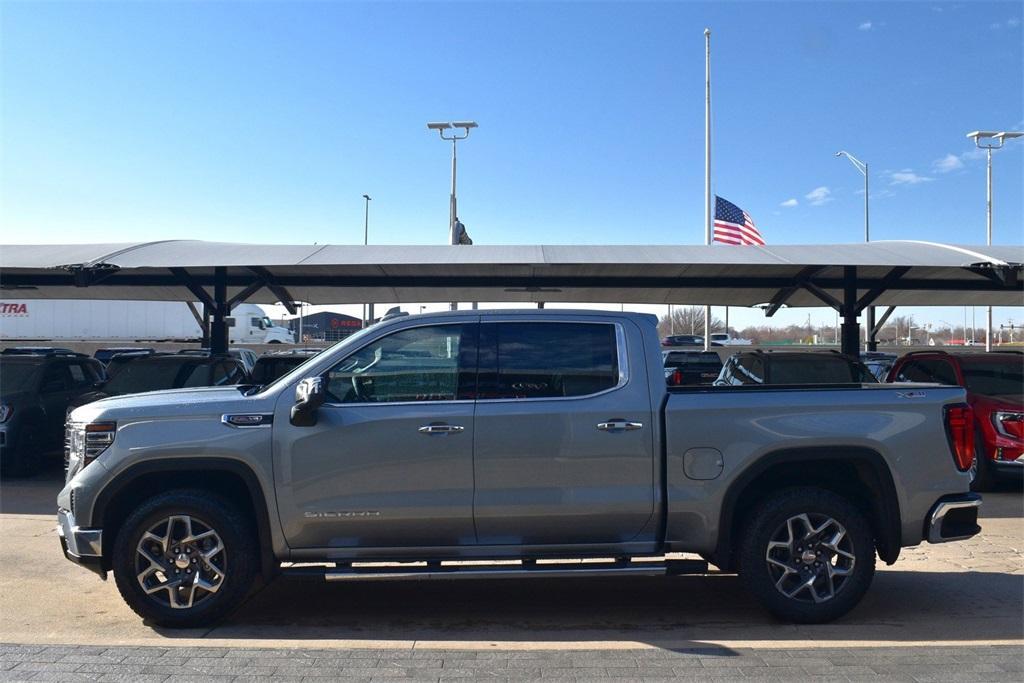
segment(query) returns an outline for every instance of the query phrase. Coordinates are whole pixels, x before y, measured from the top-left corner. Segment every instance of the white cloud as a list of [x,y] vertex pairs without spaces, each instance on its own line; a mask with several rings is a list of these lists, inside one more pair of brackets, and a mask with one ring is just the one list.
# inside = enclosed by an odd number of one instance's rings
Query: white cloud
[[859,30],[864,31],[869,31],[872,29],[873,25],[871,21],[863,21],[858,27]]
[[831,191],[827,186],[822,186],[816,188],[804,196],[812,206],[819,206],[824,204],[834,199],[831,195]]
[[799,202],[796,198],[790,198],[780,203],[780,206],[785,207],[793,207],[797,206]]
[[1020,18],[1014,17],[1007,20],[1006,25],[1011,28],[1015,28],[1021,25]]
[[890,185],[914,185],[933,180],[932,178],[918,175],[910,168],[894,172],[887,172],[890,180]]
[[951,153],[933,162],[933,171],[940,173],[946,173],[963,168],[964,164],[959,156]]
[[995,23],[990,24],[990,29],[993,30],[999,30],[1002,28],[1002,24],[998,22],[993,22]]

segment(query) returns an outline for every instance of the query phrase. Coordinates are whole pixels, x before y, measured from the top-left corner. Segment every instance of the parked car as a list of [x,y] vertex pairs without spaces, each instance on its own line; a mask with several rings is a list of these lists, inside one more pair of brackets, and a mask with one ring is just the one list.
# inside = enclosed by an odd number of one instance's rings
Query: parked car
[[127,353],[114,356],[107,367],[108,379],[97,388],[76,398],[72,404],[76,407],[114,396],[175,389],[233,385],[247,383],[249,376],[241,360],[229,355],[221,356],[173,353],[135,354]]
[[[704,344],[704,337],[699,335],[673,335],[662,338],[661,345],[665,347],[690,346],[703,348]],[[710,346],[723,346],[718,342],[712,341]]]
[[155,353],[155,349],[146,347],[107,347],[98,349],[94,352],[93,357],[106,365],[115,355],[125,354],[148,355]]
[[250,377],[251,384],[266,385],[281,377],[319,353],[321,349],[308,349],[304,348],[263,354],[257,360]]
[[[461,311],[402,317],[378,324],[310,359],[304,367],[256,391],[223,387],[115,398],[77,408],[68,423],[70,463],[66,485],[57,498],[61,543],[68,559],[113,578],[129,606],[155,626],[192,627],[217,621],[244,601],[257,573],[317,576],[326,581],[658,575],[707,572],[709,562],[740,575],[742,584],[783,620],[811,623],[835,619],[857,605],[873,578],[876,554],[892,564],[903,547],[975,536],[980,495],[968,491],[966,432],[971,413],[960,387],[931,388],[909,401],[904,387],[665,387],[655,317],[630,313],[530,311]],[[706,559],[648,561],[649,557],[674,552],[694,553]]]
[[996,351],[988,353],[966,352],[954,354],[941,351],[908,352],[890,370],[889,381],[935,382],[943,385],[964,387],[967,392],[967,402],[972,406],[975,416],[974,444],[976,453],[972,489],[979,491],[989,490],[1000,479],[1020,481],[1024,475],[1024,355],[1019,351]]
[[884,382],[886,379],[892,366],[898,357],[899,354],[883,352],[865,352],[860,355],[861,360],[879,382]]
[[[255,367],[258,356],[255,352],[249,349],[239,348],[229,348],[227,354],[241,361],[245,367],[247,373],[251,373]],[[177,354],[197,356],[208,356],[212,353],[210,349],[206,348],[188,349],[178,351]]]
[[717,352],[707,351],[663,351],[666,381],[671,386],[694,385],[709,385],[713,383],[720,373],[723,364]]
[[92,391],[106,377],[102,364],[83,355],[60,349],[37,350],[32,353],[7,349],[0,356],[0,463],[5,474],[27,475],[38,471],[46,462],[49,456],[59,454],[63,443],[65,416],[69,405],[82,395]]
[[856,359],[834,352],[767,352],[759,350],[734,354],[726,361],[715,384],[720,385],[744,385],[748,384],[765,385],[837,384],[878,383],[877,379],[863,363]]
[[713,333],[709,336],[713,344],[716,342],[724,346],[748,346],[752,345],[752,341],[748,339],[738,338],[734,338],[728,333]]

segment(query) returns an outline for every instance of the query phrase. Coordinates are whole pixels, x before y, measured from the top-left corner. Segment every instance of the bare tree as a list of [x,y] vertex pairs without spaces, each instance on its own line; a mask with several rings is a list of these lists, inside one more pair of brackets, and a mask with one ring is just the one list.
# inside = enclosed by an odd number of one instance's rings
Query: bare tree
[[[672,321],[667,314],[660,317],[658,331],[662,337],[673,333],[673,327],[675,334],[687,334],[704,335],[704,308],[700,306],[677,306],[672,309],[673,326]],[[712,332],[725,331],[723,321],[712,314],[710,323]]]

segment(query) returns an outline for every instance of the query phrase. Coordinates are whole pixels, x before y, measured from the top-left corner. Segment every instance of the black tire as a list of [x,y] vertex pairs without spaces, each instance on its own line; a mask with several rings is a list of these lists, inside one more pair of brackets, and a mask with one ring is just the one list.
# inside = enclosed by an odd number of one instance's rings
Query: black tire
[[970,491],[983,492],[991,491],[994,487],[996,482],[995,477],[989,464],[984,451],[984,443],[982,433],[977,429],[974,439],[974,461],[975,465],[972,471],[973,477],[970,483]]
[[[117,587],[126,603],[142,618],[158,626],[184,628],[207,626],[215,623],[239,606],[248,594],[258,570],[259,557],[255,532],[249,520],[229,501],[211,492],[202,490],[180,489],[166,492],[148,500],[133,511],[118,532],[113,548],[112,567]],[[180,593],[171,596],[172,588],[160,588],[152,595],[146,593],[139,580],[140,569],[146,561],[138,551],[143,535],[172,516],[188,516],[197,529],[212,529],[219,537],[224,553],[211,557],[210,566],[222,570],[222,575],[212,570],[206,576],[213,582],[220,578],[218,589],[214,592],[183,588],[193,594],[194,603],[187,607],[173,607],[170,600],[179,600]],[[173,585],[175,565],[167,561],[167,586]],[[174,529],[181,531],[183,522],[168,525],[168,538],[174,537]],[[182,557],[188,544],[175,543]],[[174,553],[172,546],[166,555],[158,558],[163,562]],[[193,556],[193,565],[187,570],[191,579],[195,558],[202,561],[198,554]],[[150,580],[160,584],[161,572],[157,572]]]
[[7,476],[14,477],[27,477],[35,474],[40,470],[43,453],[38,444],[38,435],[39,425],[33,424],[21,425],[18,431],[17,441],[12,448],[7,449],[2,465],[2,473]]
[[[861,599],[870,585],[875,571],[875,548],[873,534],[863,514],[845,498],[826,490],[810,487],[798,487],[773,493],[750,513],[740,539],[739,554],[739,574],[746,589],[780,620],[798,623],[823,623],[839,618],[853,608]],[[821,543],[834,539],[841,528],[845,533],[836,545],[843,553],[834,553]],[[810,529],[831,519],[836,525],[823,528],[816,534],[802,534],[800,528]],[[797,558],[784,562],[799,570],[781,568],[781,560],[798,548]],[[804,539],[790,544],[788,551],[779,547],[782,533],[789,539]],[[791,522],[804,514],[813,523],[807,528],[802,521]],[[805,576],[812,584],[801,589]],[[775,548],[769,551],[769,543],[775,540]],[[817,559],[807,556],[821,553]],[[788,598],[782,590],[794,594]],[[770,551],[774,562],[769,562]]]

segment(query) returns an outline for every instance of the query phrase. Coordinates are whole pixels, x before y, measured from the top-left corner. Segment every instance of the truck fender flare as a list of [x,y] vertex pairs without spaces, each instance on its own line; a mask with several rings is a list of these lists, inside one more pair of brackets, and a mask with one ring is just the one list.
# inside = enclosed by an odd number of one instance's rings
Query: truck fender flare
[[135,483],[145,476],[158,473],[169,473],[199,470],[206,472],[227,472],[240,478],[245,485],[253,509],[260,548],[260,560],[264,578],[272,577],[280,567],[274,556],[266,496],[255,473],[250,466],[235,459],[212,457],[183,457],[144,461],[130,466],[115,476],[100,492],[95,499],[91,516],[94,525],[102,524],[108,506]]
[[877,504],[872,506],[872,514],[877,518],[879,537],[877,541],[877,548],[880,558],[889,564],[895,563],[901,548],[901,520],[899,499],[890,468],[882,456],[877,452],[866,447],[831,447],[826,450],[816,447],[788,448],[767,453],[739,474],[729,486],[723,498],[714,558],[724,564],[723,569],[733,565],[733,531],[737,503],[756,479],[775,466],[800,462],[821,461],[834,461],[857,462],[867,464],[877,480],[880,490]]

